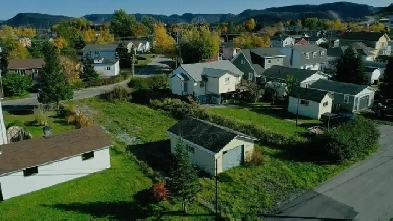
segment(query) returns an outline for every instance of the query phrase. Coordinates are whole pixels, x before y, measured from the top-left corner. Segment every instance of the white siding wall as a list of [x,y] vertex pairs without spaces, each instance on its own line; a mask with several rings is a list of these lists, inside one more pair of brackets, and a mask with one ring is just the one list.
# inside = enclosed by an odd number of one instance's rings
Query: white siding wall
[[[331,113],[332,109],[332,105],[333,101],[331,97],[328,95],[326,95],[319,105],[319,109],[318,118],[316,119],[320,119],[322,114],[327,113]],[[329,103],[325,106],[322,105],[326,102],[327,102]]]
[[[289,97],[288,112],[289,112],[293,114],[297,114],[297,113],[302,116],[309,117],[313,119],[319,119],[321,114],[320,115],[320,111],[321,107],[319,106],[323,104],[313,101],[310,100],[308,104],[308,105],[301,104],[301,99],[299,99],[291,96]],[[331,100],[329,103],[330,103],[331,106]],[[331,112],[331,107],[330,110]]]
[[[356,96],[359,98],[359,99],[367,95],[369,95],[369,105],[370,107],[373,103],[374,102],[375,90],[370,87],[369,87],[365,89]],[[359,105],[359,102],[356,104]],[[357,109],[358,111],[358,108]]]
[[[98,63],[94,64],[94,68],[98,73],[103,75],[106,76],[115,76],[119,74],[120,72],[119,62],[116,62],[116,63],[112,65],[108,64],[100,64]],[[107,68],[110,68],[110,70],[107,70]]]
[[[194,147],[194,153],[189,153],[191,159],[193,164],[197,166],[202,170],[207,173],[214,175],[215,173],[215,156],[213,152],[206,150],[198,145],[195,144],[183,139],[184,142],[188,145]],[[173,134],[169,133],[168,133],[170,137],[171,149],[171,153],[175,153],[175,149],[176,145],[179,140],[179,137]]]
[[369,73],[367,73],[370,81],[370,83],[374,83],[374,81],[378,81],[382,79],[383,78],[383,74],[380,69],[375,69],[373,72]]
[[[1,101],[0,99],[0,145],[7,144],[8,142],[6,133],[6,129],[4,120],[2,108]],[[1,146],[0,149],[1,151]]]
[[184,70],[183,68],[179,67],[177,69],[173,70],[173,71],[169,76],[168,74],[169,80],[169,88],[171,89],[172,93],[178,95],[182,95],[193,94],[194,92],[195,86],[196,88],[195,83],[191,77],[188,78],[191,78],[187,81],[184,81],[185,82],[187,82],[187,91],[184,91],[184,86],[182,81],[177,77],[171,77],[174,75],[183,73],[184,75],[188,76],[188,75]]
[[217,162],[217,172],[219,173],[223,172],[223,161],[222,163],[223,153],[224,151],[229,150],[235,147],[242,145],[244,145],[244,160],[245,160],[252,155],[254,148],[254,141],[249,139],[247,139],[240,137],[236,137],[223,148],[220,152],[216,154]]
[[182,95],[182,82],[178,77],[174,76],[173,77],[169,76],[168,75],[169,79],[169,87],[171,90],[172,94],[181,95]]
[[296,50],[293,51],[292,67],[295,68],[301,68],[301,56],[305,56],[304,55]]
[[[236,90],[236,86],[239,81],[239,78],[238,78],[233,75],[229,74],[225,74],[219,78],[216,78],[208,77],[208,81],[206,83],[206,93],[215,94],[222,94],[234,91]],[[229,78],[229,81],[226,81],[227,78]]]
[[110,168],[110,155],[109,148],[105,148],[94,153],[94,158],[84,161],[82,161],[81,155],[58,161],[38,167],[38,174],[26,177],[23,176],[23,171],[19,171],[5,176],[0,176],[0,182],[4,200],[24,194],[28,193],[48,187],[81,177]]

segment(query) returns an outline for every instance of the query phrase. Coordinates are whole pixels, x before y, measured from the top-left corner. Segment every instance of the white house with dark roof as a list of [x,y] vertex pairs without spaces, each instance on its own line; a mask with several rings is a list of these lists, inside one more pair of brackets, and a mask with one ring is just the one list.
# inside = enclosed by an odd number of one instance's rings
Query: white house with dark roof
[[309,44],[307,45],[297,45],[289,46],[282,48],[282,52],[285,54],[288,61],[289,67],[297,68],[300,69],[323,70],[323,67],[328,63],[327,56],[327,50],[316,45]]
[[320,119],[322,114],[326,113],[330,113],[332,110],[333,96],[329,92],[310,88],[294,87],[289,95],[288,112],[293,114],[297,114],[314,119]]
[[167,130],[168,135],[170,136],[171,148],[171,152],[175,154],[175,147],[181,138],[185,143],[193,164],[197,166],[202,170],[212,175],[218,174],[226,171],[232,168],[243,164],[248,159],[251,157],[254,149],[254,143],[257,139],[256,138],[222,126],[206,121],[189,117],[182,120]]
[[320,79],[329,79],[329,75],[326,74],[321,71],[316,70],[300,69],[280,66],[275,65],[265,71],[262,77],[266,79],[266,89],[270,88],[276,90],[277,99],[282,100],[288,95],[286,94],[287,88],[286,81],[289,76],[295,80],[296,84],[302,87],[306,88],[315,82]]
[[333,105],[332,110],[339,110],[348,112],[353,113],[351,112],[363,110],[369,108],[373,105],[374,100],[375,90],[367,85],[362,85],[340,82],[323,79],[319,79],[308,87],[311,88],[326,91],[331,93],[333,97]]
[[1,201],[52,186],[110,168],[110,154],[109,149],[112,144],[109,138],[103,129],[99,126],[93,126],[67,132],[49,137],[43,137],[2,145],[0,147],[0,199]]
[[296,45],[295,44],[296,39],[290,36],[272,36],[271,38],[270,36],[271,47],[280,48],[292,45]]
[[241,80],[243,74],[237,67],[227,60],[221,60],[212,62],[189,64],[183,64],[173,71],[168,75],[169,81],[169,87],[172,93],[178,95],[193,95],[198,99],[200,103],[221,103],[225,95],[236,91],[237,87]]
[[120,73],[120,69],[119,60],[115,59],[107,58],[100,57],[102,58],[95,58],[94,61],[94,68],[97,72],[98,73],[105,77],[110,77],[118,75]]

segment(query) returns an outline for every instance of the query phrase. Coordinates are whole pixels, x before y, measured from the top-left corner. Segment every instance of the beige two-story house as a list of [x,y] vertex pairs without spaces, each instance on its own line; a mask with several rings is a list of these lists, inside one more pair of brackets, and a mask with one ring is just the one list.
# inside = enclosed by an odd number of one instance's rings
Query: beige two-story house
[[390,55],[391,53],[391,48],[389,44],[390,39],[388,35],[384,33],[372,32],[347,32],[340,36],[340,46],[347,46],[357,42],[361,42],[365,44],[366,46],[375,50],[378,51],[378,54],[383,55]]
[[169,88],[173,94],[180,95],[191,95],[201,103],[212,103],[219,104],[226,99],[228,95],[236,91],[237,87],[241,80],[243,74],[237,67],[227,60],[220,60],[211,62],[190,64],[183,64],[168,75],[169,81]]

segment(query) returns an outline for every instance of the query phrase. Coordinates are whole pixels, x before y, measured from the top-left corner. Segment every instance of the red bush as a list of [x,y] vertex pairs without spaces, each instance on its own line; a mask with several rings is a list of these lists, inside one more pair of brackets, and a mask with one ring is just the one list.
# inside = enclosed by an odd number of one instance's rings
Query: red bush
[[158,184],[154,184],[150,189],[150,192],[153,200],[157,202],[164,201],[167,199],[168,194],[168,190],[166,188],[164,183],[156,183]]

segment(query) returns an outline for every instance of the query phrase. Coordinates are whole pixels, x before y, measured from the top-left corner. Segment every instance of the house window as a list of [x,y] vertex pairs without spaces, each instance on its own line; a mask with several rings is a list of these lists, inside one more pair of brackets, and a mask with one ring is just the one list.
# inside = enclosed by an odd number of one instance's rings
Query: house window
[[186,92],[188,91],[188,87],[187,82],[184,82],[183,85],[183,91]]
[[301,98],[300,104],[307,106],[308,106],[309,102],[308,100],[302,99]]
[[316,58],[317,54],[315,51],[313,54],[313,58]]
[[268,62],[266,63],[271,64],[271,60],[270,59],[266,61]]
[[203,81],[200,82],[200,87],[204,87],[205,86],[205,82]]
[[344,103],[349,103],[349,95],[344,95]]
[[324,51],[321,51],[320,54],[322,58],[324,55]]
[[36,166],[34,167],[32,167],[24,169],[23,172],[24,177],[32,176],[33,175],[38,174],[38,167]]
[[186,145],[188,152],[195,154],[195,150],[194,147],[187,145]]
[[82,154],[82,161],[88,160],[94,158],[94,151],[93,151],[86,153]]
[[241,59],[241,64],[244,64],[245,63],[244,59]]
[[107,66],[109,67],[106,67],[106,70],[111,70],[111,67]]
[[225,79],[225,83],[227,86],[230,82],[230,78],[228,77],[226,78]]
[[309,60],[309,53],[308,52],[305,54],[307,60],[308,58]]
[[328,106],[329,103],[328,102],[324,102],[323,105],[324,107]]

